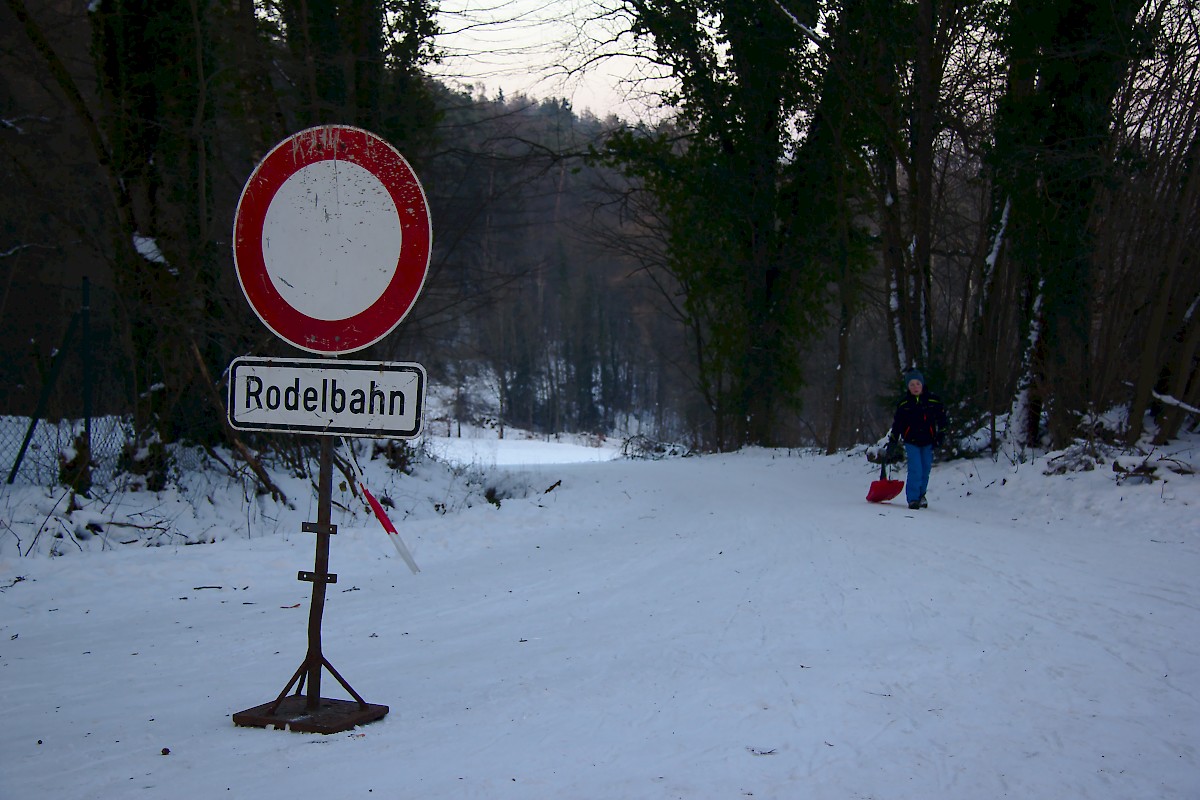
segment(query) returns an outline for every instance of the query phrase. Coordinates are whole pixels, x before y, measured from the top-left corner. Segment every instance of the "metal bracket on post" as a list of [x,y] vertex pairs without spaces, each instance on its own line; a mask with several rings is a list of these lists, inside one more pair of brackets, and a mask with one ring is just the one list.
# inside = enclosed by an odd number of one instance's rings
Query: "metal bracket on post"
[[[317,534],[314,571],[299,571],[297,579],[312,582],[313,588],[309,619],[309,645],[306,657],[276,700],[233,714],[233,722],[241,726],[287,728],[299,732],[322,733],[337,733],[381,718],[389,712],[388,706],[366,703],[332,666],[321,652],[321,626],[327,584],[336,583],[337,575],[328,572],[330,536],[336,533],[336,525],[331,524],[332,492],[332,444],[329,437],[323,436],[320,441],[320,469],[318,499],[318,522],[302,524],[303,531]],[[321,673],[327,669],[355,701],[321,698]],[[294,685],[297,691],[293,696],[287,696]],[[307,695],[302,694],[307,682]]]
[[337,581],[337,575],[333,573],[328,573],[321,575],[308,571],[299,571],[296,578],[301,581],[311,582],[315,583],[320,582],[328,584],[335,584]]

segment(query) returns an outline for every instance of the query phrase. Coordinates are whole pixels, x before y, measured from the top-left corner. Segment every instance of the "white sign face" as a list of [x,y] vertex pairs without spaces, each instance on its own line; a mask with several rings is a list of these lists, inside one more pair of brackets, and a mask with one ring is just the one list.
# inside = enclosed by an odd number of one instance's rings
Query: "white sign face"
[[283,431],[324,435],[349,435],[394,438],[412,438],[419,435],[422,426],[426,373],[420,364],[319,359],[243,358],[233,360],[229,372],[228,418],[233,428],[241,430]]
[[394,201],[380,180],[368,170],[347,160],[323,160],[303,167],[289,177],[278,189],[264,219],[262,238],[262,252],[267,271],[277,292],[293,309],[313,319],[329,321],[357,317],[377,302],[389,285],[396,269],[396,254],[402,250],[402,233]]

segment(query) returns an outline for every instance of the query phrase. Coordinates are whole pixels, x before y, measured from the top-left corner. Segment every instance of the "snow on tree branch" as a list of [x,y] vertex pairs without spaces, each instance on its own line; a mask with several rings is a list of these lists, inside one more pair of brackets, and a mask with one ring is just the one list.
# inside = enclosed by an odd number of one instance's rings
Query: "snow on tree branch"
[[790,19],[793,24],[805,37],[818,46],[822,46],[825,42],[824,38],[813,29],[803,23],[782,4],[779,0],[774,0],[777,7]]
[[1153,397],[1166,405],[1179,408],[1193,414],[1200,414],[1200,408],[1192,406],[1170,395],[1163,394],[1152,390]]

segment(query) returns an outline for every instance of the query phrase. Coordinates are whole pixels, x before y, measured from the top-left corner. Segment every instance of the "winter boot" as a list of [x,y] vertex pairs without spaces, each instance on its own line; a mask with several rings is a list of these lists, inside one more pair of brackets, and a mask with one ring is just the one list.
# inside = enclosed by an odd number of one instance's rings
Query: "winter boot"
[[925,495],[923,493],[919,499],[918,504],[920,508],[928,508],[928,502]]

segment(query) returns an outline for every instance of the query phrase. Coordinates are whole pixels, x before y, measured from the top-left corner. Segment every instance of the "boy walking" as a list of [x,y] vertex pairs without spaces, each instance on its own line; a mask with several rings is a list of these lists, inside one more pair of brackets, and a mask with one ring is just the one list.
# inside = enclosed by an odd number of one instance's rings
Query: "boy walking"
[[933,459],[933,450],[936,445],[940,445],[947,418],[944,406],[940,398],[925,389],[924,376],[915,368],[904,375],[908,393],[897,405],[889,438],[902,440],[905,446],[907,465],[906,498],[910,509],[924,508],[928,507],[926,495]]

